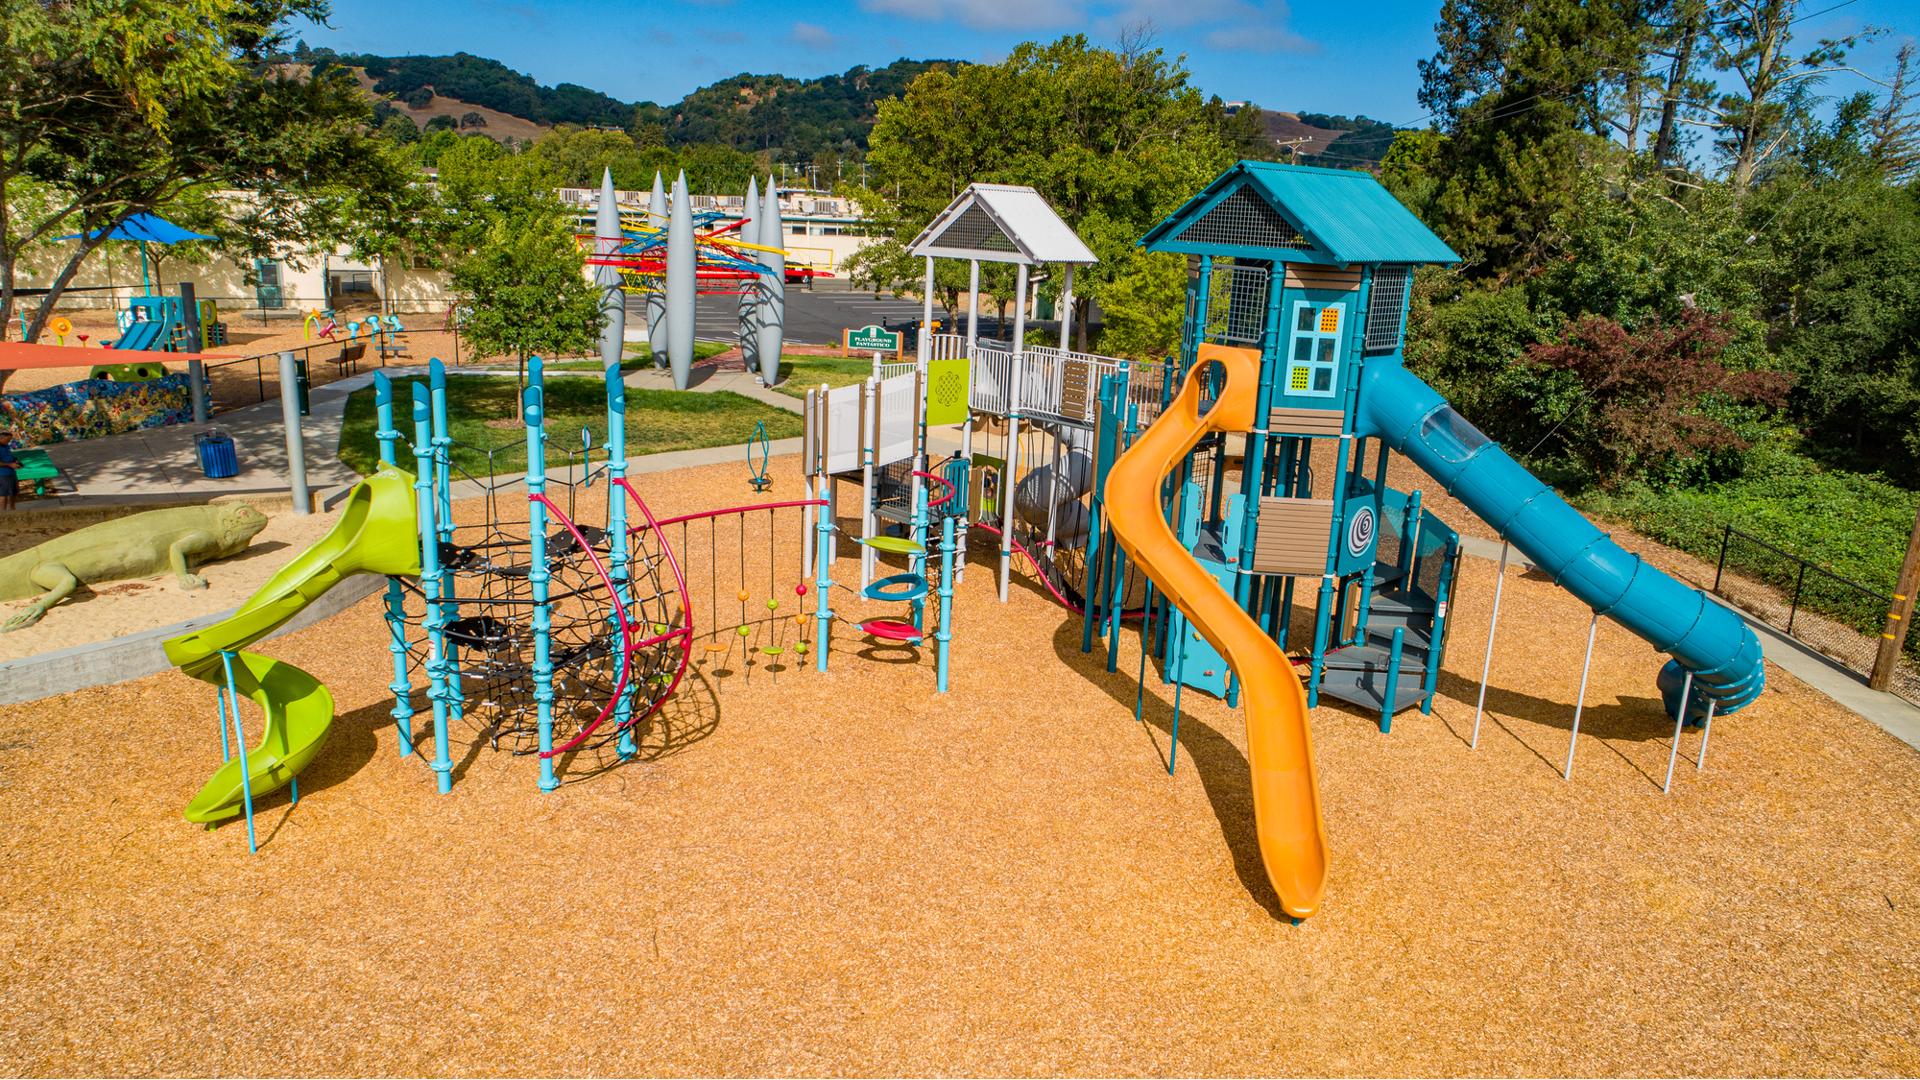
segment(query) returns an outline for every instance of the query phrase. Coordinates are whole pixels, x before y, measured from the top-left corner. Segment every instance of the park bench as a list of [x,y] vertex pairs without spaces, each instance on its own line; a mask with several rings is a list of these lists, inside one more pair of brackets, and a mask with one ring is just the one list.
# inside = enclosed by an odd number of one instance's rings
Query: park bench
[[361,343],[342,344],[339,356],[330,360],[338,366],[336,377],[344,377],[348,375],[357,373],[357,367],[359,362],[364,356],[366,349],[366,343]]

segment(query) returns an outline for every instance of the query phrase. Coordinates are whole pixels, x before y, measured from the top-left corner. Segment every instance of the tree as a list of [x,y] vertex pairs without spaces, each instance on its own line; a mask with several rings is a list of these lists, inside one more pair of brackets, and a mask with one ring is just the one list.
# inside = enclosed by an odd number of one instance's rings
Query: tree
[[1446,139],[1422,165],[1434,185],[1428,218],[1465,259],[1469,276],[1503,282],[1542,262],[1560,238],[1554,221],[1571,208],[1578,173],[1616,153],[1609,136],[1624,125],[1617,110],[1639,85],[1651,39],[1646,13],[1638,7],[1559,0],[1445,0],[1436,29],[1437,53],[1420,64],[1422,104],[1431,110]]
[[1895,70],[1888,84],[1887,100],[1871,121],[1872,142],[1869,153],[1874,162],[1897,182],[1911,181],[1920,170],[1920,108],[1916,108],[1911,81],[1915,46],[1909,42],[1902,45],[1897,54]]
[[1588,315],[1568,325],[1560,342],[1531,346],[1527,360],[1534,365],[1565,370],[1577,377],[1585,393],[1584,406],[1565,427],[1564,445],[1592,479],[1609,488],[1637,478],[1667,484],[1688,480],[1697,481],[1737,468],[1738,456],[1750,447],[1756,420],[1783,405],[1792,377],[1772,371],[1731,371],[1717,361],[1732,337],[1725,318],[1690,308],[1675,322],[1654,321],[1634,332],[1609,319]]
[[1711,11],[1705,43],[1713,67],[1733,83],[1712,102],[1698,106],[1701,117],[1687,121],[1708,129],[1729,164],[1728,176],[1736,191],[1745,192],[1759,171],[1807,120],[1814,100],[1810,89],[1823,77],[1840,71],[1862,74],[1843,63],[1848,52],[1873,31],[1821,40],[1810,50],[1795,57],[1791,51],[1793,25],[1800,19],[1799,0],[1721,0]]
[[[1067,36],[1050,44],[1022,43],[1003,64],[932,68],[914,80],[900,99],[882,102],[869,143],[869,184],[859,201],[901,248],[971,181],[1031,184],[1041,192],[1102,261],[1076,274],[1076,322],[1084,332],[1089,305],[1096,297],[1104,304],[1119,280],[1142,267],[1131,257],[1138,238],[1232,162],[1233,147],[1218,127],[1224,115],[1190,86],[1185,68],[1140,41],[1116,51],[1091,47],[1084,36]],[[919,281],[908,260],[891,255],[861,262],[860,272],[898,274],[889,284],[906,285]],[[940,269],[939,289],[952,296],[966,286],[967,266],[948,260]],[[996,294],[1012,299],[1003,285]]]
[[[83,5],[0,0],[0,169],[0,336],[11,330],[21,258],[63,233],[107,231],[135,213],[161,210],[196,192],[221,192],[219,234],[228,251],[265,252],[275,244],[298,245],[323,237],[333,226],[308,198],[314,190],[355,177],[369,142],[367,96],[341,72],[302,78],[278,72],[264,61],[284,43],[286,25],[295,18],[324,19],[325,0],[197,0],[186,5],[147,0],[105,0]],[[70,281],[100,240],[68,243],[46,293],[27,321],[25,337],[36,339]]]
[[450,219],[454,220],[452,286],[472,312],[463,328],[478,355],[513,355],[523,364],[530,355],[558,356],[592,351],[601,328],[600,294],[584,273],[584,254],[572,235],[569,214],[552,194],[551,172],[538,160],[482,150],[481,140],[469,140],[442,159],[443,194]]

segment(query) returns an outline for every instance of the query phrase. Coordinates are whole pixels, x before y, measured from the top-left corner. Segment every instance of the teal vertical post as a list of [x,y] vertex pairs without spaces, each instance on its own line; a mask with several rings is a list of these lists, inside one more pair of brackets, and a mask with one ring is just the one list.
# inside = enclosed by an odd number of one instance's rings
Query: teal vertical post
[[[406,593],[398,577],[389,576],[385,596],[390,651],[393,667],[393,679],[389,686],[395,700],[390,714],[394,719],[400,756],[410,756],[414,750],[413,742],[411,688],[404,605]],[[373,378],[380,459],[385,466],[397,466],[398,444],[402,436],[395,426],[392,385],[384,371],[376,371]]]
[[1131,364],[1122,360],[1116,373],[1101,377],[1098,393],[1089,513],[1088,546],[1083,557],[1087,569],[1082,616],[1082,653],[1090,653],[1100,606],[1098,599],[1106,593],[1102,576],[1107,552],[1114,542],[1108,534],[1104,493],[1106,477],[1117,456],[1124,404],[1128,399],[1127,389],[1131,379]]
[[[1123,621],[1126,592],[1126,556],[1121,546],[1116,542],[1109,546],[1111,557],[1106,580],[1108,584],[1105,617],[1109,626],[1106,671],[1117,671],[1118,644]],[[1122,434],[1125,446],[1130,447],[1137,431],[1138,407],[1123,400],[1121,404],[1125,419]]]
[[422,549],[422,589],[424,596],[424,623],[428,647],[427,670],[434,725],[436,756],[432,764],[440,793],[451,792],[451,765],[448,726],[448,681],[444,629],[445,609],[441,601],[447,586],[440,564],[434,483],[433,449],[431,443],[429,393],[424,383],[412,383],[412,414],[415,434],[414,447],[417,470],[415,488]]
[[1412,590],[1418,565],[1418,545],[1422,519],[1421,492],[1415,489],[1408,497],[1403,517],[1401,536],[1401,549],[1398,556],[1401,586],[1403,590]]
[[[429,394],[433,475],[431,487],[436,501],[435,514],[439,542],[451,544],[454,532],[450,487],[451,464],[450,449],[452,443],[448,411],[446,372],[443,364],[436,358],[429,362]],[[461,676],[459,644],[443,635],[442,654],[447,707],[450,723],[458,724],[464,714],[464,698]],[[444,627],[456,621],[459,613],[457,600],[453,600],[454,588],[450,573],[443,568],[443,578],[440,625]]]
[[939,622],[935,636],[936,650],[937,692],[947,693],[949,682],[949,657],[952,618],[954,565],[956,558],[955,518],[950,515],[943,518],[941,547],[942,557],[939,592]]
[[1392,636],[1379,729],[1382,734],[1390,732],[1392,718],[1397,697],[1397,685],[1400,677],[1404,645],[1405,627],[1400,626],[1395,628]]
[[1443,661],[1451,586],[1458,563],[1458,545],[1456,541],[1447,548],[1446,562],[1436,590],[1435,618],[1430,633],[1422,691],[1421,712],[1431,715],[1433,698],[1437,687],[1437,676]]
[[433,436],[432,441],[435,470],[436,518],[442,540],[450,540],[454,529],[451,510],[450,478],[451,470],[450,450],[451,440],[448,406],[447,378],[444,366],[438,358],[432,358],[429,364],[429,385]]
[[427,387],[415,381],[412,388],[416,474],[415,492],[422,558],[423,629],[427,646],[426,672],[437,753],[433,767],[439,775],[437,782],[440,792],[450,791],[451,773],[448,732],[450,702],[445,628],[447,608],[441,601],[451,587],[448,577],[440,563],[438,500],[435,493],[436,473],[433,457],[430,412]]
[[[625,388],[616,347],[611,361],[604,368],[607,403],[607,496],[608,574],[621,609],[631,611],[631,552],[626,499],[622,486],[628,467],[626,448]],[[616,749],[621,758],[629,758],[638,752],[637,739],[630,726],[636,688],[631,676],[615,704],[613,719],[621,732]],[[607,631],[612,641],[618,641],[619,629],[610,612]]]
[[1266,471],[1275,437],[1267,430],[1272,407],[1274,376],[1281,366],[1277,359],[1282,347],[1279,323],[1285,279],[1283,266],[1270,265],[1267,302],[1262,341],[1262,357],[1256,401],[1255,430],[1247,435],[1243,461],[1242,493],[1245,497],[1245,518],[1240,537],[1238,566],[1243,572],[1236,577],[1236,599],[1242,609],[1251,612],[1257,602],[1256,578],[1246,571],[1252,567],[1257,547],[1261,502],[1269,483]]
[[532,669],[540,761],[539,789],[550,792],[559,786],[552,758],[548,756],[553,748],[553,698],[551,648],[550,568],[548,564],[546,533],[548,523],[545,506],[539,499],[545,492],[544,453],[544,401],[542,360],[534,356],[529,362],[529,384],[524,391],[523,412],[527,442],[527,469],[525,482],[529,498],[529,580],[533,602],[532,623],[534,650]]
[[[816,517],[817,550],[815,561],[816,573],[815,584],[817,631],[815,647],[816,667],[819,672],[828,671],[828,656],[832,614],[831,605],[831,564],[833,553],[833,508],[829,500],[828,505],[821,506]],[[823,471],[818,477],[815,498],[827,501],[832,479]]]

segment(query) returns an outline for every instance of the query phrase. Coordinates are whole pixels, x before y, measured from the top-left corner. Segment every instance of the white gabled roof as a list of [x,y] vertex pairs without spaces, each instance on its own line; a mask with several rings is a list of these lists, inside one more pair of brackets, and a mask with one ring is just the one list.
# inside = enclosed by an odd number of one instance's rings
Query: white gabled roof
[[912,255],[1034,265],[1050,263],[1089,265],[1099,260],[1035,189],[1024,186],[972,183],[929,224],[908,248]]

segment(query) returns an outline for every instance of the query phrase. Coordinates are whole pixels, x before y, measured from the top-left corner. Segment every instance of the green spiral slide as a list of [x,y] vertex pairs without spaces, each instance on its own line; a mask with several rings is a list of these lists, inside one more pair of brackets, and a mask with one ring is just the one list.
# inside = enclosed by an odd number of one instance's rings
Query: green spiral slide
[[[169,661],[190,676],[224,690],[228,676],[223,654],[233,652],[232,675],[235,688],[262,709],[267,720],[259,745],[244,751],[247,784],[255,798],[286,785],[316,756],[324,743],[333,718],[333,699],[323,683],[287,662],[238,650],[266,636],[346,578],[358,573],[417,577],[421,568],[412,475],[388,465],[356,485],[349,495],[339,521],[322,539],[279,571],[228,618],[208,628],[167,640],[163,646]],[[242,756],[234,756],[211,777],[184,810],[188,821],[210,823],[239,815],[243,803]]]

